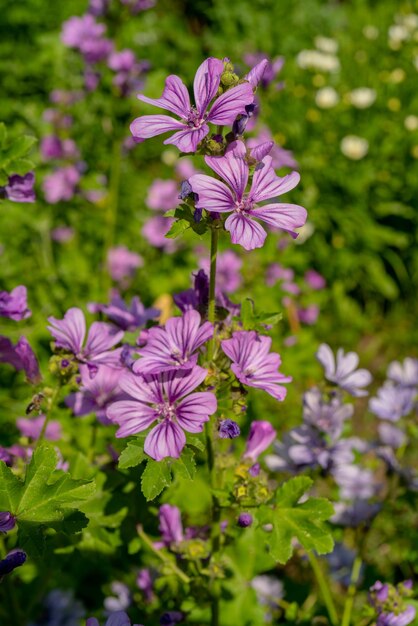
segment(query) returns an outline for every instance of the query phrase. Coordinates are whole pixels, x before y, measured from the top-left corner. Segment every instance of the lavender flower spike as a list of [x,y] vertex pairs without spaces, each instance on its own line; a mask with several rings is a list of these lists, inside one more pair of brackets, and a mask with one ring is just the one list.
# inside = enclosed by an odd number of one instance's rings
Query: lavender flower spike
[[270,337],[257,335],[256,331],[238,331],[233,333],[233,338],[221,341],[223,351],[232,361],[231,369],[241,383],[248,386],[262,389],[281,402],[285,398],[287,391],[281,384],[291,382],[292,378],[284,375],[277,371],[282,361],[278,353],[269,353],[272,341]]
[[6,291],[0,291],[0,316],[8,318],[16,321],[20,321],[31,316],[31,312],[27,305],[27,290],[25,286],[21,285],[15,288],[9,293]]
[[169,111],[179,116],[180,120],[175,119],[166,115],[145,115],[134,120],[130,127],[133,136],[137,139],[142,140],[171,131],[176,131],[174,135],[164,141],[164,144],[173,144],[183,152],[195,152],[198,144],[209,132],[208,122],[217,125],[229,125],[233,123],[238,114],[245,114],[245,106],[251,104],[254,98],[252,86],[247,82],[237,85],[218,97],[208,112],[209,105],[217,93],[224,64],[221,60],[211,57],[203,62],[198,69],[194,81],[195,107],[191,104],[187,88],[178,76],[172,74],[166,79],[164,91],[162,97],[158,99],[152,99],[142,95],[137,96],[142,101]]
[[189,310],[181,317],[170,318],[167,322],[165,328],[155,327],[150,329],[146,346],[139,351],[141,358],[136,361],[133,366],[133,372],[143,374],[151,374],[166,371],[185,369],[189,370],[196,365],[198,356],[197,351],[213,334],[213,325],[207,321],[201,325],[201,316],[197,311]]
[[224,156],[220,157],[204,157],[208,166],[227,183],[203,174],[194,174],[189,180],[193,190],[199,197],[195,207],[223,213],[233,213],[225,220],[225,227],[231,234],[232,243],[242,245],[247,251],[263,246],[267,234],[263,227],[254,220],[258,219],[273,227],[288,231],[295,239],[298,235],[294,229],[304,225],[307,217],[306,209],[298,205],[274,202],[266,205],[258,206],[258,203],[274,198],[291,190],[299,183],[300,177],[296,171],[282,178],[275,174],[270,156],[265,156],[255,170],[250,190],[246,192],[249,176],[249,165],[246,159],[246,147],[242,141],[237,141],[230,144]]
[[252,422],[244,454],[244,458],[247,458],[254,462],[257,461],[259,455],[267,449],[274,440],[276,436],[276,431],[270,423],[266,421],[255,421]]
[[120,350],[109,350],[123,339],[124,332],[109,324],[101,322],[94,322],[89,329],[86,343],[83,348],[86,332],[86,323],[83,311],[78,308],[71,308],[65,313],[63,321],[52,317],[47,318],[51,325],[47,327],[56,341],[56,347],[72,352],[79,362],[87,364],[91,374],[97,373],[97,366],[104,363],[115,366],[119,366]]
[[216,396],[210,392],[191,393],[203,382],[207,374],[206,370],[196,365],[189,371],[174,371],[153,375],[138,376],[131,373],[125,373],[120,380],[120,388],[129,396],[129,400],[114,402],[107,410],[107,417],[120,426],[116,434],[117,437],[126,437],[145,430],[157,420],[158,424],[150,431],[145,440],[144,451],[155,460],[159,461],[167,457],[179,458],[187,440],[183,431],[195,433],[202,432],[204,424],[217,409]]
[[342,348],[338,348],[336,360],[330,347],[326,344],[321,344],[315,356],[324,368],[326,378],[340,387],[355,397],[368,395],[368,392],[362,388],[370,384],[372,378],[370,372],[365,369],[360,369],[356,370],[359,360],[358,354],[349,351],[346,355]]

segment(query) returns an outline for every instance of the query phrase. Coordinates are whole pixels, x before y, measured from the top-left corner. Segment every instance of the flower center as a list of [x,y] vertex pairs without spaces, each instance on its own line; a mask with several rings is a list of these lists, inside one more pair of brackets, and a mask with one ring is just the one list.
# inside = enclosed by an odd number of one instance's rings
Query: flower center
[[160,419],[163,420],[167,419],[171,421],[176,417],[176,413],[175,406],[172,405],[167,402],[163,402],[165,403],[161,403],[156,406],[156,411],[158,412],[159,416]]
[[236,211],[239,213],[249,213],[254,207],[254,203],[250,201],[248,197],[244,197],[241,201],[236,203]]
[[193,106],[190,110],[188,116],[186,120],[187,126],[191,128],[200,128],[205,121],[207,115],[205,114],[201,118],[199,113],[195,107]]

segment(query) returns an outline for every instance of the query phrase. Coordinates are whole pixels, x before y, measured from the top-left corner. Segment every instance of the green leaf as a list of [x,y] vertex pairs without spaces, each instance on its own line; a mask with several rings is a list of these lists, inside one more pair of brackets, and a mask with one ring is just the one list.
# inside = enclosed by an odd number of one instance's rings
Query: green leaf
[[2,122],[0,122],[0,148],[4,147],[5,144],[7,139],[7,129],[4,123]]
[[35,137],[26,135],[22,135],[24,136],[19,137],[13,141],[6,150],[3,151],[1,158],[3,162],[9,162],[13,160],[17,159],[21,157],[25,157],[33,145],[37,140]]
[[166,234],[165,237],[168,238],[175,238],[181,235],[189,228],[190,228],[190,225],[188,221],[183,219],[180,219],[173,223],[170,229]]
[[142,475],[141,482],[141,486],[142,492],[148,501],[155,499],[172,481],[171,468],[168,459],[165,459],[159,462],[149,459],[146,467]]
[[244,330],[250,330],[254,328],[254,322],[255,318],[254,313],[254,303],[251,299],[247,298],[242,302],[241,308],[241,319],[243,326]]
[[172,463],[172,467],[179,477],[186,479],[192,479],[196,472],[196,464],[194,458],[194,451],[190,448],[186,447],[182,452],[181,457]]
[[9,162],[7,168],[10,174],[15,174],[23,176],[34,169],[35,165],[30,159],[16,159]]
[[120,456],[118,465],[120,469],[124,469],[134,467],[138,465],[148,458],[143,449],[144,445],[144,437],[139,438],[141,439],[130,441],[127,446],[122,452]]
[[26,544],[33,548],[38,539],[41,526],[48,527],[66,533],[72,533],[86,525],[88,519],[83,515],[75,514],[74,508],[91,496],[95,489],[95,481],[75,480],[67,473],[55,470],[58,459],[55,450],[51,447],[44,445],[34,452],[31,462],[27,467],[24,481],[20,480],[4,463],[0,463],[0,510],[10,511],[16,516],[19,531]]
[[4,170],[0,169],[0,186],[6,186],[8,182],[8,178],[9,178],[7,174]]
[[205,445],[204,443],[199,437],[191,435],[187,432],[186,437],[187,445],[192,446],[196,448],[201,451],[205,451]]
[[314,482],[307,477],[296,477],[283,484],[276,493],[276,505],[274,509],[264,509],[262,516],[262,523],[271,523],[273,528],[267,539],[271,555],[280,563],[284,564],[291,558],[293,551],[292,540],[295,536],[300,544],[307,550],[314,550],[319,554],[325,554],[331,552],[333,548],[333,539],[330,531],[325,523],[333,514],[333,506],[329,501],[323,498],[309,498],[302,503],[298,502]]

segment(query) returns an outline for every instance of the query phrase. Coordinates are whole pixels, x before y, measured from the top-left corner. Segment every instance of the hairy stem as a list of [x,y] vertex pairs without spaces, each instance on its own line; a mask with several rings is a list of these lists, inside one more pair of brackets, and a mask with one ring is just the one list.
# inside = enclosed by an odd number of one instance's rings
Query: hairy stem
[[190,578],[170,559],[165,556],[161,551],[155,548],[151,540],[146,534],[143,529],[141,525],[137,525],[136,529],[140,538],[147,546],[165,565],[171,569],[173,573],[177,575],[183,582],[188,583],[190,582]]
[[343,616],[341,626],[350,626],[351,621],[351,617],[357,585],[361,570],[362,560],[360,556],[357,556],[354,561],[351,573],[350,584],[347,592],[347,596],[344,608]]
[[314,553],[310,551],[307,551],[307,555],[316,579],[331,622],[333,626],[338,626],[338,618],[335,606],[330,590],[329,586],[322,571],[321,567]]
[[48,410],[39,436],[35,445],[34,452],[42,442],[44,438],[49,421],[51,416],[59,394],[61,387],[60,381],[56,386],[50,399],[49,404]]
[[102,269],[102,288],[103,296],[107,298],[110,285],[110,277],[107,268],[107,256],[109,249],[113,246],[115,229],[117,217],[119,200],[120,173],[121,165],[121,143],[119,139],[114,140],[112,150],[112,162],[110,174],[109,192],[105,217],[105,228],[103,254]]

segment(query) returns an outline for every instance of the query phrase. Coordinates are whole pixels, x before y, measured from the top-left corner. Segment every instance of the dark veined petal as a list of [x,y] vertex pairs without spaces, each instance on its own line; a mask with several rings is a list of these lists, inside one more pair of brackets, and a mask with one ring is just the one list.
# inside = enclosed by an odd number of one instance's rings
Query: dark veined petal
[[195,433],[202,432],[204,423],[209,420],[209,416],[213,414],[217,408],[217,403],[216,396],[210,392],[193,393],[179,403],[176,408],[176,417],[179,424],[186,431]]
[[145,115],[135,119],[130,126],[130,130],[134,138],[139,139],[146,139],[171,131],[178,131],[187,128],[184,123],[169,116],[165,115]]
[[248,182],[249,168],[246,158],[246,149],[243,141],[234,141],[228,148],[224,156],[220,157],[205,157],[205,161],[211,169],[228,183],[235,193],[238,201],[241,201],[243,195]]
[[233,211],[236,207],[236,203],[231,191],[224,183],[210,176],[202,174],[195,174],[188,179],[194,193],[197,193],[199,197],[196,203],[196,208],[205,208],[210,211],[225,212]]
[[203,115],[212,99],[215,97],[220,83],[220,78],[225,64],[220,60],[212,57],[205,60],[199,67],[196,73],[194,81],[194,92],[196,108],[200,115]]
[[150,98],[143,95],[142,94],[138,95],[138,99],[144,102],[164,109],[176,114],[181,118],[187,118],[188,115],[191,109],[191,104],[187,88],[178,76],[174,75],[167,76],[165,83],[165,87],[161,98],[155,99]]
[[283,177],[278,177],[275,172],[272,166],[272,158],[267,155],[257,167],[254,174],[250,193],[250,197],[253,202],[259,202],[279,196],[287,192],[296,187],[300,180],[300,176],[298,172],[293,172]]
[[230,232],[232,243],[241,245],[244,249],[249,250],[262,247],[266,238],[267,234],[263,227],[246,215],[238,213],[234,213],[228,217],[225,223],[225,228]]
[[295,238],[299,235],[293,230],[302,226],[306,223],[307,213],[306,209],[298,205],[290,204],[278,203],[276,204],[270,204],[260,207],[258,207],[250,212],[250,215],[263,221],[273,227],[279,228],[288,232]]
[[116,434],[118,438],[129,436],[145,430],[158,418],[156,411],[150,406],[134,400],[124,400],[113,403],[109,406],[106,412],[106,416],[113,422],[120,426]]
[[182,429],[177,424],[167,419],[161,423],[154,427],[147,436],[145,441],[144,448],[145,453],[158,462],[166,457],[179,458],[186,443],[186,438]]
[[252,88],[249,83],[243,83],[230,89],[220,96],[214,103],[207,118],[212,124],[221,125],[228,125],[233,123],[237,115],[246,113],[245,107],[253,102],[254,96]]
[[53,317],[49,317],[48,320],[51,325],[48,329],[56,341],[57,346],[67,349],[76,354],[81,351],[82,345],[84,341],[86,330],[86,324],[84,314],[81,309],[73,307],[69,309],[65,314],[63,320],[59,320]]
[[199,128],[190,128],[184,125],[183,124],[183,129],[173,135],[164,141],[164,144],[173,144],[182,152],[186,153],[195,152],[200,141],[208,134],[209,130],[208,124],[204,124]]

